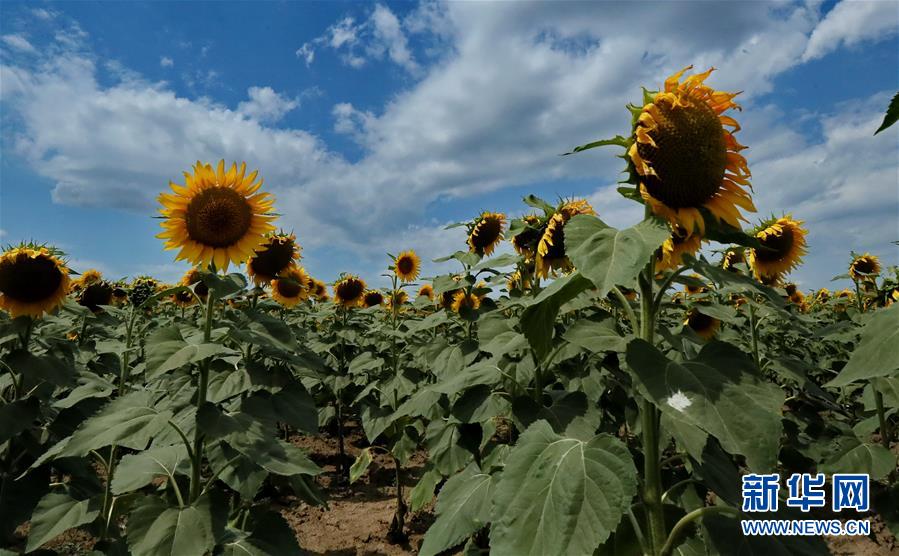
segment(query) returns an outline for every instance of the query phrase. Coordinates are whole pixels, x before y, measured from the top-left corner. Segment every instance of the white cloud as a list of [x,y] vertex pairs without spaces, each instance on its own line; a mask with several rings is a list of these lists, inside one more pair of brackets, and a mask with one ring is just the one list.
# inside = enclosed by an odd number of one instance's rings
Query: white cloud
[[249,100],[241,102],[237,108],[237,112],[250,119],[262,122],[277,122],[287,113],[299,106],[299,100],[287,98],[274,91],[271,87],[249,87],[248,92]]
[[382,5],[377,5],[370,20],[374,28],[373,33],[375,39],[368,48],[369,54],[376,57],[381,57],[385,51],[393,62],[411,72],[417,72],[419,67],[413,58],[408,46],[406,37],[397,18],[390,9]]
[[[458,230],[445,232],[429,215],[429,206],[506,187],[558,183],[589,179],[605,185],[614,182],[622,165],[611,150],[592,151],[575,157],[557,156],[574,145],[628,131],[630,117],[623,105],[639,99],[639,85],[658,86],[662,78],[690,62],[721,67],[710,80],[716,87],[745,90],[743,122],[761,211],[792,208],[814,228],[838,217],[826,211],[833,201],[854,208],[842,221],[860,229],[865,206],[890,207],[861,193],[890,185],[883,164],[896,162],[886,135],[876,144],[861,136],[866,124],[881,111],[846,106],[832,113],[809,116],[821,122],[822,140],[810,142],[782,123],[786,116],[752,104],[761,92],[769,91],[776,76],[800,62],[818,18],[816,9],[801,5],[695,2],[646,6],[627,3],[610,10],[607,4],[477,3],[424,4],[400,21],[386,8],[376,8],[366,20],[342,19],[299,56],[311,62],[315,48],[332,48],[362,65],[368,57],[382,56],[397,64],[417,64],[406,37],[432,27],[446,44],[439,63],[420,70],[420,80],[393,95],[385,106],[359,108],[339,97],[332,110],[335,131],[351,136],[363,150],[360,158],[348,161],[306,130],[271,128],[303,95],[290,100],[268,87],[254,87],[235,111],[209,100],[181,98],[163,84],[121,82],[110,86],[99,83],[95,59],[76,49],[40,64],[0,67],[3,99],[23,122],[16,137],[16,150],[43,176],[54,181],[54,198],[59,202],[152,211],[156,194],[194,160],[243,160],[261,171],[283,217],[279,224],[298,233],[312,270],[335,256],[352,270],[377,274],[385,260],[384,252],[418,245],[425,260],[465,247]],[[639,219],[640,207],[620,198],[612,186],[603,186],[590,198],[602,218],[621,227]],[[864,160],[864,181],[854,182],[852,160]],[[812,252],[810,269],[833,265]],[[483,207],[514,212],[522,209],[517,201],[508,206]],[[198,86],[209,75],[186,76]],[[372,41],[380,41],[381,50],[371,51]]]
[[837,49],[842,45],[851,46],[863,41],[881,39],[899,31],[899,5],[893,0],[843,0],[829,12],[812,33],[802,57],[803,61],[819,58]]
[[295,54],[297,58],[301,58],[304,60],[307,67],[311,66],[314,60],[315,56],[315,52],[313,46],[309,43],[304,43],[300,48],[296,50]]
[[164,68],[169,68],[174,66],[174,62],[172,58],[165,56],[164,56],[160,58],[160,66]]
[[19,34],[9,34],[1,36],[3,43],[12,48],[21,52],[32,53],[36,52],[36,50],[32,44],[23,36]]
[[32,13],[36,18],[47,21],[52,19],[56,17],[57,12],[41,8],[32,9]]

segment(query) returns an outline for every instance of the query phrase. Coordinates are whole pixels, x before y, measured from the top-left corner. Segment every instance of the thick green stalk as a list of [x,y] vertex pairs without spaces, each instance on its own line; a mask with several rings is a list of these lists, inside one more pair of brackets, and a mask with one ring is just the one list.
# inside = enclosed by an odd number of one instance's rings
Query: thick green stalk
[[[644,477],[642,497],[648,526],[647,543],[652,554],[657,554],[667,537],[662,502],[662,487],[659,443],[660,413],[650,400],[644,400],[641,409],[641,420],[643,432]],[[656,317],[653,294],[653,261],[651,260],[640,277],[641,304],[640,337],[651,344],[654,342],[654,332]]]
[[859,312],[864,312],[864,305],[860,286],[859,281],[854,279],[853,281],[855,285],[856,295],[856,302]]
[[676,544],[682,534],[686,532],[687,528],[691,523],[700,519],[707,515],[718,514],[728,514],[732,516],[737,516],[741,513],[735,508],[724,506],[709,506],[697,509],[687,514],[677,522],[660,551],[658,556],[667,556],[672,554]]
[[[201,469],[203,457],[204,439],[197,423],[195,430],[189,500],[191,504],[199,497],[202,485]],[[198,411],[205,402],[207,397],[209,369],[209,360],[205,360],[200,363],[199,370],[196,406]],[[214,307],[214,297],[211,291],[207,295],[204,332],[204,343],[208,343],[211,339],[211,335]]]
[[749,301],[748,305],[750,330],[751,334],[751,344],[754,360],[757,368],[761,371],[761,365],[758,341],[758,324],[755,315],[754,307],[752,301]]

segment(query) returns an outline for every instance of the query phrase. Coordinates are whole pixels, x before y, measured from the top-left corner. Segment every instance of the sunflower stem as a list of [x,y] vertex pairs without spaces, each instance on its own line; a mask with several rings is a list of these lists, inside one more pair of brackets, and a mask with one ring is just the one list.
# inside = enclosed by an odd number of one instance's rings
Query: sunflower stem
[[[195,433],[192,462],[192,468],[189,498],[189,504],[195,502],[200,495],[202,484],[201,468],[203,456],[204,437],[197,422],[195,429]],[[209,359],[200,362],[199,369],[196,406],[198,413],[202,405],[206,402],[207,394],[209,370]],[[211,290],[207,296],[204,331],[204,343],[210,342],[214,309],[214,296]]]
[[873,391],[875,404],[878,418],[882,445],[888,450],[890,449],[890,433],[884,409],[883,395],[876,387],[872,381],[871,386]]
[[755,317],[754,304],[752,300],[748,304],[750,330],[751,334],[751,345],[754,359],[757,369],[761,370],[761,364],[758,341],[758,324]]
[[859,312],[865,312],[861,291],[860,284],[857,279],[853,279],[855,287],[856,293],[856,302]]

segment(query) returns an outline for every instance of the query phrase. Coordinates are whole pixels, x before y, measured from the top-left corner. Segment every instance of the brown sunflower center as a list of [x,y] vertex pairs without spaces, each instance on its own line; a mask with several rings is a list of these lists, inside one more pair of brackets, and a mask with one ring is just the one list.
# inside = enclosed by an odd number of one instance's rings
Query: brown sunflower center
[[21,254],[11,261],[6,261],[0,265],[0,292],[14,300],[29,303],[42,301],[52,296],[58,289],[63,279],[61,272],[54,261],[43,255],[34,258]]
[[363,292],[363,285],[360,281],[353,279],[345,280],[338,284],[336,288],[336,295],[342,300],[347,301],[351,301],[358,298]]
[[672,208],[700,207],[720,189],[727,164],[727,150],[723,127],[716,113],[703,102],[682,97],[683,106],[676,106],[664,101],[656,104],[659,109],[655,118],[657,127],[649,133],[657,145],[637,143],[638,154],[651,165],[657,175],[643,175],[643,183],[652,196]]
[[112,286],[105,282],[98,282],[91,285],[84,289],[80,297],[79,302],[81,305],[89,308],[94,312],[98,311],[100,305],[110,305],[112,300],[113,290]]
[[301,293],[303,288],[301,283],[294,279],[281,279],[277,281],[278,294],[286,298],[297,298]]
[[227,187],[214,187],[205,190],[198,194],[189,204],[186,213],[186,222],[188,233],[191,239],[201,244],[211,246],[215,248],[225,247],[235,244],[245,235],[250,228],[252,220],[252,213],[250,205],[241,194]]
[[472,234],[471,243],[475,250],[479,252],[483,251],[495,243],[499,237],[502,231],[502,225],[501,221],[495,218],[485,218],[477,225]]
[[364,303],[367,307],[371,307],[379,305],[383,302],[383,295],[378,292],[371,292],[366,294],[364,298]]
[[276,240],[269,243],[267,249],[257,252],[250,261],[250,265],[253,271],[256,275],[272,279],[285,269],[292,262],[294,255],[294,243],[290,240],[281,242]]
[[766,238],[759,238],[759,242],[767,249],[757,249],[755,255],[757,259],[763,262],[777,261],[780,260],[788,254],[793,245],[793,233],[788,229],[784,229],[781,234],[768,234]]
[[396,265],[397,273],[405,275],[411,274],[414,270],[415,265],[413,259],[407,256],[397,259]]
[[856,260],[853,264],[853,268],[857,273],[864,274],[870,274],[875,272],[875,266],[873,261],[866,258]]
[[713,318],[698,311],[693,311],[689,317],[688,326],[695,331],[700,332],[707,331],[713,327],[715,322]]
[[543,256],[545,260],[551,260],[562,259],[566,257],[566,254],[564,244],[564,224],[557,222],[552,222],[547,229],[546,233],[553,244],[548,246],[548,249]]

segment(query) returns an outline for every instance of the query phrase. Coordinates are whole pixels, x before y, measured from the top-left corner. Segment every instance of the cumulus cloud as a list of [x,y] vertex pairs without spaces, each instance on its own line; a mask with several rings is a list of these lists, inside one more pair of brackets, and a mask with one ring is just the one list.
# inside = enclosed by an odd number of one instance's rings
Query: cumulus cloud
[[248,92],[249,100],[241,102],[237,108],[237,112],[251,119],[263,122],[277,122],[287,113],[299,106],[299,101],[282,96],[270,87],[249,87]]
[[[888,206],[862,193],[891,183],[883,164],[896,162],[881,134],[876,145],[860,137],[865,126],[876,114],[870,106],[844,106],[831,113],[814,115],[824,132],[819,142],[801,138],[772,108],[753,106],[754,98],[771,89],[776,76],[800,62],[819,19],[815,8],[804,5],[698,2],[655,5],[653,11],[637,4],[503,3],[426,3],[402,19],[380,5],[362,19],[342,18],[296,55],[311,64],[317,48],[332,48],[361,62],[379,56],[407,69],[418,67],[419,79],[381,106],[360,108],[338,97],[332,111],[335,132],[350,136],[361,148],[362,156],[350,162],[309,131],[271,127],[300,102],[266,87],[250,87],[247,100],[232,109],[209,100],[178,97],[166,84],[126,81],[101,85],[95,58],[75,48],[39,64],[6,65],[0,68],[3,101],[14,107],[21,126],[14,135],[14,148],[43,176],[54,181],[53,197],[59,202],[151,211],[158,191],[193,160],[246,160],[250,167],[261,168],[268,189],[275,193],[284,228],[294,228],[306,248],[307,260],[315,271],[317,249],[327,246],[328,259],[377,275],[386,251],[418,245],[425,259],[447,254],[465,245],[462,239],[429,216],[429,207],[511,186],[526,187],[588,179],[612,185],[622,166],[612,151],[594,151],[575,157],[557,156],[572,146],[627,131],[631,117],[622,106],[639,98],[639,85],[655,86],[687,62],[722,68],[711,79],[717,87],[743,90],[747,111],[741,116],[747,135],[761,210],[793,208],[814,227],[838,216],[826,211],[835,202],[861,212],[868,205]],[[623,226],[638,219],[640,210],[605,185],[590,198],[606,221]],[[430,29],[445,45],[440,62],[423,68],[407,38]],[[858,182],[852,160],[867,160],[864,181]],[[520,212],[518,201],[494,209]],[[858,213],[844,221],[859,222]]]
[[312,44],[308,43],[304,43],[295,53],[296,57],[304,60],[307,67],[311,66],[315,58],[315,52]]
[[8,34],[2,36],[2,42],[9,47],[21,52],[32,53],[36,52],[36,50],[32,44],[23,36],[19,34]]
[[811,34],[802,59],[806,61],[822,57],[844,45],[851,46],[866,40],[881,39],[899,31],[899,5],[892,1],[856,0],[843,0],[830,11]]

